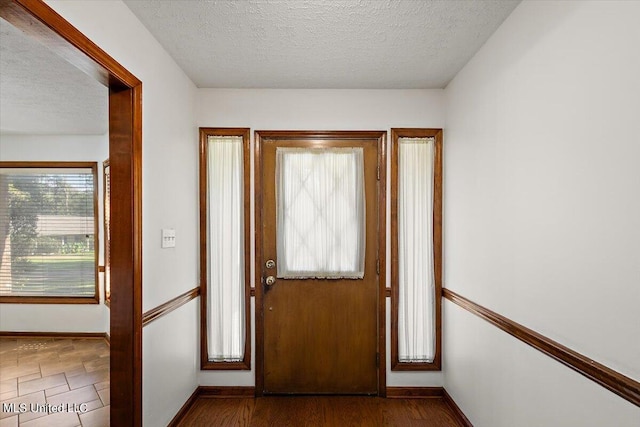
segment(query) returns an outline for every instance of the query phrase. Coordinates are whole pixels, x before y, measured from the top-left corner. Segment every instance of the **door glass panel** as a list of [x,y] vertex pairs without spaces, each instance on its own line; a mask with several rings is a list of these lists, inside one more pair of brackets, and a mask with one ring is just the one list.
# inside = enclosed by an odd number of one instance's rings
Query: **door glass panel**
[[362,278],[364,274],[365,227],[364,165],[362,148],[333,148],[325,149],[287,148],[279,147],[276,154],[277,199],[277,275],[281,278]]

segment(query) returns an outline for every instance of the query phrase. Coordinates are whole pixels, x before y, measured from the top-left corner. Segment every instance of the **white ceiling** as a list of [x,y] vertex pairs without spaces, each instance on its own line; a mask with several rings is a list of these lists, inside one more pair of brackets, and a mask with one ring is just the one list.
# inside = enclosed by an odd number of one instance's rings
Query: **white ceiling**
[[[468,61],[517,5],[519,1],[352,0],[348,1],[286,0],[191,1],[183,0],[124,0],[128,6],[171,55],[198,87],[227,88],[443,88]],[[27,134],[105,134],[108,130],[108,89],[0,19],[0,133]]]
[[14,27],[5,20],[0,19],[0,134],[41,134],[60,135],[83,134],[105,134],[108,130],[108,91],[105,87]]
[[520,1],[371,0],[331,1],[306,0],[192,1],[124,0],[127,5],[171,55],[198,87],[215,88],[443,88],[470,59]]

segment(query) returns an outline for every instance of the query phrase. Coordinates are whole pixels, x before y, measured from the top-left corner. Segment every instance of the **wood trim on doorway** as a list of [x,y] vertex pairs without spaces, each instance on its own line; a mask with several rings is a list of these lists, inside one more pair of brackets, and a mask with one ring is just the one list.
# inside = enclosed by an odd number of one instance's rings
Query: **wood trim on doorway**
[[113,282],[119,285],[112,290],[110,339],[111,343],[111,424],[124,427],[142,425],[142,180],[142,82],[41,0],[0,0],[0,16],[81,70],[109,88],[109,143],[110,165],[112,169],[112,254],[111,261]]
[[378,187],[378,255],[379,263],[378,310],[378,396],[386,398],[386,267],[386,141],[387,131],[284,131],[257,130],[254,137],[254,173],[255,215],[255,329],[255,351],[256,363],[255,388],[256,396],[262,396],[264,388],[264,328],[262,308],[263,295],[262,278],[263,263],[262,236],[262,213],[260,208],[262,204],[262,164],[261,160],[262,148],[262,141],[268,139],[306,139],[310,141],[328,139],[378,139],[378,172],[379,176]]

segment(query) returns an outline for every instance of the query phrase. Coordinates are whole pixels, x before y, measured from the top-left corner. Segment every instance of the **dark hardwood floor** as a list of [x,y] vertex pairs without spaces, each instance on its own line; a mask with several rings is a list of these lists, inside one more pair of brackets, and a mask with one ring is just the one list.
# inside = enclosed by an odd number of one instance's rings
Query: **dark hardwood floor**
[[408,399],[386,399],[374,397],[331,396],[325,397],[313,396],[305,397],[301,396],[291,397],[278,396],[257,398],[217,398],[199,397],[179,425],[180,427],[195,426],[265,426],[273,427],[290,426],[361,426],[365,427],[384,426],[410,427],[415,426],[444,427],[460,427],[450,409],[442,398]]

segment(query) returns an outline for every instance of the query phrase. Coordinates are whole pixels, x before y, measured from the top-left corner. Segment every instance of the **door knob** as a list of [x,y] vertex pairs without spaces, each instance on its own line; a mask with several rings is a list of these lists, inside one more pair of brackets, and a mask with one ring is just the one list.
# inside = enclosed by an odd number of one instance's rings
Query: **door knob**
[[267,286],[271,286],[275,284],[276,280],[277,279],[273,276],[268,276],[265,281],[265,282]]

